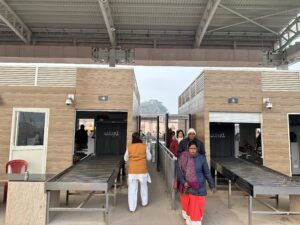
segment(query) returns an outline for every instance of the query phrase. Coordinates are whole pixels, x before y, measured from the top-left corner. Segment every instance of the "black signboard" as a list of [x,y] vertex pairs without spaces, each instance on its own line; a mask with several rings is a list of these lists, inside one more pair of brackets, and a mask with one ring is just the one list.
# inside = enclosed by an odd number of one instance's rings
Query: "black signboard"
[[230,157],[234,156],[234,124],[220,123],[211,123],[210,126],[210,145],[211,157]]
[[95,150],[96,155],[111,154],[124,154],[126,150],[127,125],[126,123],[122,122],[117,123],[107,122],[97,122],[96,133],[96,152]]

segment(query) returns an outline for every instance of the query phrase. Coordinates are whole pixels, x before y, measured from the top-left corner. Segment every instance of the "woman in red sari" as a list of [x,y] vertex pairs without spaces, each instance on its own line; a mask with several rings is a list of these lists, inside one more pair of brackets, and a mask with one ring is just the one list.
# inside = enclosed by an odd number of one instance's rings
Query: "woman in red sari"
[[206,179],[208,182],[209,186],[213,193],[215,192],[214,180],[211,175],[205,155],[205,152],[199,152],[198,150],[197,141],[190,141],[188,145],[188,150],[182,153],[179,159],[177,172],[179,183],[180,181],[179,189],[182,194],[180,198],[182,206],[182,214],[185,220],[187,225],[201,225],[204,213],[206,197],[207,193],[206,188]]

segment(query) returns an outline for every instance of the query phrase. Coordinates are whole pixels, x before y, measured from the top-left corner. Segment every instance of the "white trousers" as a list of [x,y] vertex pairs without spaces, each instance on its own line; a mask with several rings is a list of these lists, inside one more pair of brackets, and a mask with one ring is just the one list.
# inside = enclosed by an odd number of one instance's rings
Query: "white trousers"
[[133,212],[134,211],[136,210],[137,204],[137,200],[138,188],[140,182],[140,194],[143,207],[144,205],[145,207],[148,203],[148,189],[147,180],[142,181],[137,179],[132,179],[128,181],[128,198],[129,210]]

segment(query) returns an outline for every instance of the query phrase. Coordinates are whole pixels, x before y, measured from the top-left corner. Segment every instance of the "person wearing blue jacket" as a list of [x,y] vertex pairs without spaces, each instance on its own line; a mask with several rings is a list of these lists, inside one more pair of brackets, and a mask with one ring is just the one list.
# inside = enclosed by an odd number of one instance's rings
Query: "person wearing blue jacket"
[[180,198],[182,206],[182,215],[186,221],[186,225],[201,225],[204,213],[206,197],[207,193],[206,188],[206,181],[208,181],[209,186],[212,192],[215,193],[215,186],[214,181],[211,175],[205,155],[205,151],[199,152],[199,150],[197,141],[193,140],[188,143],[188,150],[183,152],[178,160],[177,174],[179,182],[179,189],[182,194]]

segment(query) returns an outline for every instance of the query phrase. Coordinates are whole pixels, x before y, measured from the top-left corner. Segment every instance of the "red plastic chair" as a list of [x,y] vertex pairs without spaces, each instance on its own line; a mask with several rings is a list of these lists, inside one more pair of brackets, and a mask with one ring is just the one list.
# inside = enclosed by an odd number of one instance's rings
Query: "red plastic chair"
[[[23,168],[24,168],[24,172],[27,172],[28,167],[28,163],[24,160],[10,160],[12,161],[7,162],[5,168],[6,174],[8,174],[10,167],[10,173],[14,173],[19,174],[21,173]],[[7,198],[8,182],[5,182],[4,187],[3,203],[6,203]]]

